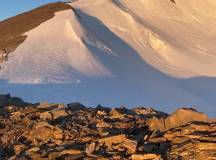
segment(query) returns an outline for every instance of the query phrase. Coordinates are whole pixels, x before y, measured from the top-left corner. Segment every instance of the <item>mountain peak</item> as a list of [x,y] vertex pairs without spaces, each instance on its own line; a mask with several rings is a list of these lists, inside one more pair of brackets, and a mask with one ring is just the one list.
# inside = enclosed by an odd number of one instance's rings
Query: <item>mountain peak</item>
[[56,2],[58,3],[51,3],[40,7],[25,13],[16,16],[0,22],[0,31],[1,29],[0,36],[0,50],[5,50],[9,52],[10,52],[16,49],[16,47],[20,45],[26,38],[23,34],[34,28],[38,26],[42,23],[50,19],[54,16],[56,12],[65,10],[70,9],[71,9],[71,6],[65,3],[61,2]]

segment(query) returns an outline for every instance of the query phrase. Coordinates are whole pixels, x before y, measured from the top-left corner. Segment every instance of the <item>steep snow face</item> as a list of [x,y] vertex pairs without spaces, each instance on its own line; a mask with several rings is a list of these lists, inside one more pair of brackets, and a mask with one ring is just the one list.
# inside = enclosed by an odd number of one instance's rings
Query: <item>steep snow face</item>
[[216,21],[216,4],[215,0],[208,0],[204,1],[200,0],[176,0],[174,4],[171,0],[90,0],[79,0],[71,4],[71,5],[77,9],[99,19],[111,30],[125,41],[136,50],[143,59],[145,61],[159,70],[171,76],[176,77],[185,78],[199,76],[205,76],[216,77],[216,72],[215,68],[216,66],[216,45],[214,44],[216,40],[216,27],[215,29]]
[[[216,40],[216,31],[215,27],[216,23],[216,2],[213,0],[206,0],[205,2],[201,0],[185,0],[173,2],[169,0],[89,0],[78,0],[69,4],[76,10],[69,10],[56,13],[55,17],[49,20],[25,34],[27,38],[24,43],[19,46],[14,53],[10,55],[9,61],[4,63],[1,67],[0,77],[16,83],[44,83],[48,82],[57,83],[63,83],[80,82],[80,76],[95,77],[107,77],[120,76],[113,73],[120,68],[113,68],[119,65],[109,65],[103,57],[104,52],[109,55],[114,59],[117,58],[123,59],[124,54],[118,52],[128,52],[124,46],[109,44],[115,43],[116,39],[110,38],[110,33],[102,32],[101,28],[105,27],[114,34],[116,38],[120,38],[135,50],[132,54],[137,54],[147,63],[162,72],[170,76],[180,78],[185,78],[201,76],[216,77],[216,46],[214,43]],[[94,23],[95,20],[100,21],[102,24]],[[130,63],[129,60],[122,63]]]
[[[88,35],[78,21],[72,10],[68,10],[57,13],[55,17],[42,24],[38,27],[26,33],[27,37],[26,41],[16,49],[16,51],[11,54],[8,62],[3,63],[2,68],[0,75],[2,78],[9,79],[9,82],[20,83],[48,83],[46,82],[55,83],[71,83],[73,82],[78,83],[81,81],[77,78],[79,74],[87,76],[110,76],[112,75],[108,69],[102,64],[100,62],[95,55],[92,54],[85,45],[89,39],[90,42],[91,35]],[[97,43],[93,41],[92,43]]]

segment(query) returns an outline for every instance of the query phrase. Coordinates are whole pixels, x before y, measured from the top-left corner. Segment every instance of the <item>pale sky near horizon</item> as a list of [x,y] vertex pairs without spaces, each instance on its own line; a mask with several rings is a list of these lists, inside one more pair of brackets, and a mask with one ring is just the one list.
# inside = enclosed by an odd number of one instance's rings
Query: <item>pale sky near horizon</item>
[[1,0],[0,9],[0,21],[16,15],[32,9],[47,3],[62,1],[60,0]]

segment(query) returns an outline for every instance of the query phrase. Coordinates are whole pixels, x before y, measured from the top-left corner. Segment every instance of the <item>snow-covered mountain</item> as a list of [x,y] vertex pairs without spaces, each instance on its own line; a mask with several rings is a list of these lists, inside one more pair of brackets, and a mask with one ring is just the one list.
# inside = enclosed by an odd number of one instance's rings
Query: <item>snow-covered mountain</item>
[[[58,3],[47,5],[7,20],[0,22],[0,56],[2,55],[0,78],[6,80],[0,88],[3,92],[22,92],[21,96],[29,98],[31,90],[27,84],[35,84],[37,97],[44,96],[46,87],[41,87],[41,83],[46,86],[53,85],[62,87],[47,87],[57,94],[60,100],[65,102],[65,94],[55,92],[59,90],[67,93],[69,100],[73,94],[83,101],[90,104],[97,103],[96,99],[102,99],[98,102],[110,105],[121,103],[131,104],[158,105],[168,107],[185,105],[201,107],[205,106],[209,113],[216,113],[214,106],[216,102],[216,44],[216,0],[210,0],[117,0],[77,0],[70,3]],[[70,90],[65,89],[69,86]],[[52,92],[50,97],[54,96]]]

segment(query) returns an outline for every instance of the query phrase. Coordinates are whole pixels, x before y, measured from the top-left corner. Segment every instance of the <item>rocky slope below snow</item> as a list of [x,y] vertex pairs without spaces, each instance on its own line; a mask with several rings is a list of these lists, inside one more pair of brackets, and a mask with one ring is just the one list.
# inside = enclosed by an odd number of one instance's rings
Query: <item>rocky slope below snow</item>
[[[99,105],[95,108],[88,108],[79,103],[71,103],[66,106],[62,104],[50,104],[46,103],[36,104],[27,104],[19,99],[16,104],[15,98],[2,95],[0,101],[1,106],[0,117],[0,158],[3,160],[9,159],[13,160],[18,159],[33,159],[37,160],[48,159],[53,160],[57,159],[74,160],[89,159],[107,160],[111,159],[116,160],[159,160],[166,159],[171,160],[178,159],[187,160],[191,159],[202,160],[212,160],[216,158],[216,121],[210,119],[204,114],[192,109],[183,108],[170,115],[155,110],[151,108],[138,107],[133,109],[128,109],[124,107],[110,109]],[[161,128],[161,123],[165,121],[166,127]]]

